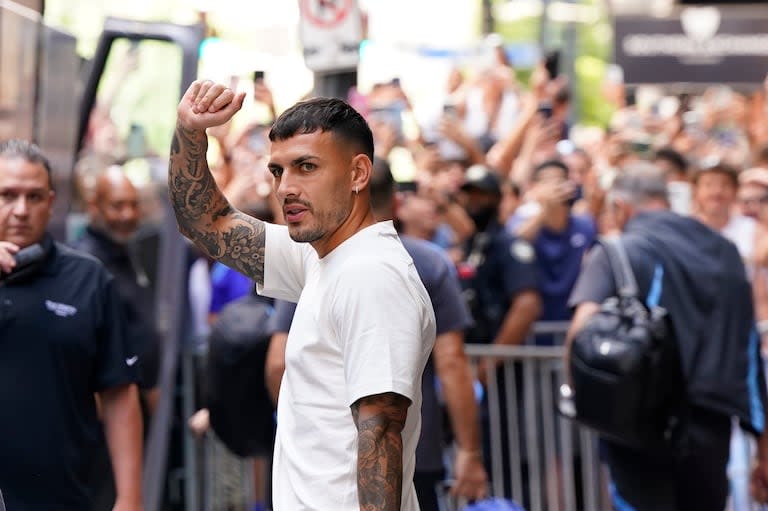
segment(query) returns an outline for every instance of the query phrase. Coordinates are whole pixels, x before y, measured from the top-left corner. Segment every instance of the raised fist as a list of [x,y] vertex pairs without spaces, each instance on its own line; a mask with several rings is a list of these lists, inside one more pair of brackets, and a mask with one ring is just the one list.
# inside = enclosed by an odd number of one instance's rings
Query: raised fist
[[224,124],[229,121],[242,106],[246,92],[236,93],[226,86],[222,84],[215,83],[209,80],[197,80],[192,83],[184,95],[178,107],[178,120],[181,126],[188,129],[204,129]]

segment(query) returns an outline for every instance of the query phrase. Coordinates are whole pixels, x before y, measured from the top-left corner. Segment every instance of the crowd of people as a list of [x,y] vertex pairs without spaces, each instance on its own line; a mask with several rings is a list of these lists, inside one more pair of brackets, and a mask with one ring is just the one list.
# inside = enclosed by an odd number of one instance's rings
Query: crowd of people
[[[169,189],[181,231],[197,244],[189,250],[190,296],[197,333],[203,335],[227,305],[257,292],[271,295],[273,333],[264,369],[265,384],[278,412],[275,493],[256,491],[259,507],[272,498],[290,510],[302,505],[324,506],[402,503],[405,509],[439,510],[437,487],[451,473],[453,494],[473,500],[487,496],[488,471],[482,462],[492,448],[483,434],[485,403],[476,401],[475,381],[482,386],[496,368],[480,362],[473,375],[463,350],[464,343],[557,345],[561,337],[530,334],[536,321],[571,322],[575,306],[585,300],[583,265],[600,236],[619,233],[629,220],[628,195],[661,200],[706,232],[690,244],[721,235],[737,249],[749,283],[757,338],[765,356],[768,346],[768,83],[747,93],[716,84],[695,94],[669,94],[655,87],[628,91],[614,84],[602,91],[616,111],[605,130],[574,125],[568,78],[554,75],[543,60],[522,84],[500,50],[495,63],[471,75],[454,68],[443,90],[417,105],[398,79],[377,84],[366,94],[351,90],[348,103],[312,99],[280,113],[262,76],[250,90],[238,92],[212,82],[195,82],[182,103],[172,151]],[[88,222],[72,244],[99,259],[110,273],[92,272],[99,295],[46,300],[46,308],[59,321],[89,307],[81,299],[121,305],[121,321],[105,325],[114,310],[100,310],[87,329],[110,338],[106,354],[80,340],[67,367],[56,367],[63,379],[74,378],[78,413],[88,420],[61,433],[74,448],[93,440],[97,415],[104,421],[108,448],[100,458],[115,468],[115,487],[103,473],[68,478],[77,484],[59,491],[78,508],[83,499],[123,500],[126,509],[136,509],[136,459],[113,447],[119,440],[135,446],[141,433],[139,411],[125,403],[135,399],[149,419],[157,403],[158,343],[153,299],[156,269],[147,260],[157,253],[157,196],[132,184],[118,157],[107,155],[112,132],[92,135],[92,144],[78,167],[81,200]],[[48,263],[89,269],[93,259],[78,259],[43,234],[51,199],[44,158],[27,145],[0,145],[0,221],[0,269],[11,275],[17,249],[42,240]],[[34,493],[26,480],[8,493],[18,474],[0,470],[0,488],[11,503],[61,497]],[[266,107],[272,118],[233,123],[246,93]],[[650,162],[660,179],[633,178],[648,190],[618,190],[637,162]],[[350,171],[351,177],[308,178],[327,158]],[[353,437],[372,450],[356,453],[357,480],[348,473]],[[345,341],[375,337],[384,343],[365,352],[347,346]],[[207,411],[189,420],[196,433],[208,429]],[[36,397],[42,403],[60,400],[69,387],[55,387],[56,392]],[[397,327],[419,342],[409,346],[386,329]],[[117,416],[132,424],[131,435],[114,431]],[[446,466],[443,452],[454,441],[453,466]],[[332,484],[319,490],[316,486],[335,466]],[[306,466],[306,454],[320,452],[322,463]],[[320,393],[312,408],[303,400],[307,392]],[[315,249],[294,249],[286,235]],[[405,250],[386,241],[397,232]],[[37,221],[28,220],[32,207],[41,207]],[[327,436],[304,438],[322,426]],[[411,258],[416,269],[393,264]],[[9,389],[18,371],[8,366]],[[88,392],[100,395],[99,401],[86,404]],[[307,188],[317,195],[308,198],[295,191]],[[265,474],[267,462],[260,458],[257,473]],[[314,231],[302,223],[315,216]],[[387,349],[409,354],[398,360]],[[90,378],[74,377],[85,366]],[[679,240],[699,232],[690,228]],[[577,281],[582,287],[574,303]]]
[[[394,175],[395,203],[390,213],[402,238],[427,241],[447,258],[472,320],[461,332],[462,343],[554,345],[563,341],[555,335],[529,335],[536,321],[571,321],[574,308],[570,296],[581,274],[585,257],[600,236],[617,234],[625,219],[608,193],[617,177],[638,161],[651,162],[660,172],[669,206],[677,214],[688,217],[729,239],[738,249],[752,286],[758,334],[764,351],[768,351],[766,278],[768,266],[768,170],[764,99],[766,90],[759,88],[749,94],[714,85],[697,94],[668,95],[656,88],[631,91],[605,89],[605,101],[614,103],[615,113],[607,130],[571,126],[569,89],[566,77],[549,75],[544,62],[535,69],[528,84],[517,83],[512,68],[500,57],[497,65],[471,77],[454,70],[442,95],[436,93],[433,104],[413,104],[398,79],[375,85],[367,96],[356,93],[349,99],[366,119],[374,135],[375,165]],[[218,128],[208,135],[221,149],[210,168],[231,203],[262,218],[281,222],[283,212],[270,191],[267,127],[256,124],[234,134]],[[268,383],[276,400],[284,367],[285,342],[294,305],[276,301],[275,351],[267,363]],[[438,462],[424,472],[430,494],[435,482],[451,471],[466,496],[476,497],[488,478],[479,466],[467,471]],[[457,420],[450,410],[453,392],[442,375],[430,371],[428,367],[424,390],[437,384],[448,412],[449,424]],[[425,417],[426,439],[441,438],[440,430]],[[474,377],[485,384],[490,369],[481,362]],[[489,452],[490,446],[471,441],[465,452]],[[424,510],[437,506],[419,493]],[[745,493],[746,489],[735,484],[731,491]],[[407,127],[416,118],[418,131]],[[261,162],[254,172],[253,161]]]

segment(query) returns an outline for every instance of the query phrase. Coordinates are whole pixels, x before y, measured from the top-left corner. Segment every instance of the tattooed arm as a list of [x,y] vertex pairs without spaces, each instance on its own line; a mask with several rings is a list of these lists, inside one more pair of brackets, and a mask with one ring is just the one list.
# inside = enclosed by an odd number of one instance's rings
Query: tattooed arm
[[217,186],[206,161],[207,141],[205,129],[225,123],[241,108],[245,93],[236,96],[229,88],[208,81],[194,81],[180,102],[178,109],[178,120],[172,143],[168,178],[170,197],[176,216],[180,232],[194,242],[203,252],[263,284],[264,264],[265,227],[263,222],[247,215],[232,207]]
[[403,396],[395,393],[384,393],[361,398],[352,405],[353,418],[358,431],[358,494],[361,511],[400,511],[403,483],[403,446],[401,434],[405,424],[410,400]]

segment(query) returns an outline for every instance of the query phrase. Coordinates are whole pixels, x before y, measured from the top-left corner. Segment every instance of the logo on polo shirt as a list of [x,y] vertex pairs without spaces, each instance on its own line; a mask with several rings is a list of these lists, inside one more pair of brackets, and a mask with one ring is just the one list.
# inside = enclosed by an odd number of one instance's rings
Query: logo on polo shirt
[[46,309],[53,313],[57,316],[62,317],[68,317],[73,316],[77,313],[77,309],[74,306],[49,300],[45,300]]
[[131,357],[126,359],[125,361],[128,366],[132,366],[135,365],[139,358],[138,356],[133,356]]

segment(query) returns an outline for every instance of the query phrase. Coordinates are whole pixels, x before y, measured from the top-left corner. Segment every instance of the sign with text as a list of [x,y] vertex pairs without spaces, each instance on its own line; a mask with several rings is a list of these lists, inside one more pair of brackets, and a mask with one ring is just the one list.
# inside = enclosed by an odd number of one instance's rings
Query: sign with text
[[747,85],[762,83],[768,71],[768,17],[727,16],[717,7],[684,8],[679,17],[663,19],[655,18],[616,18],[614,28],[614,61],[624,70],[624,79],[627,84],[653,84],[676,83],[711,84],[718,83]]
[[300,0],[300,36],[303,46],[304,59],[308,68],[317,72],[325,72],[355,69],[359,60],[359,47],[362,37],[362,19],[357,0]]

